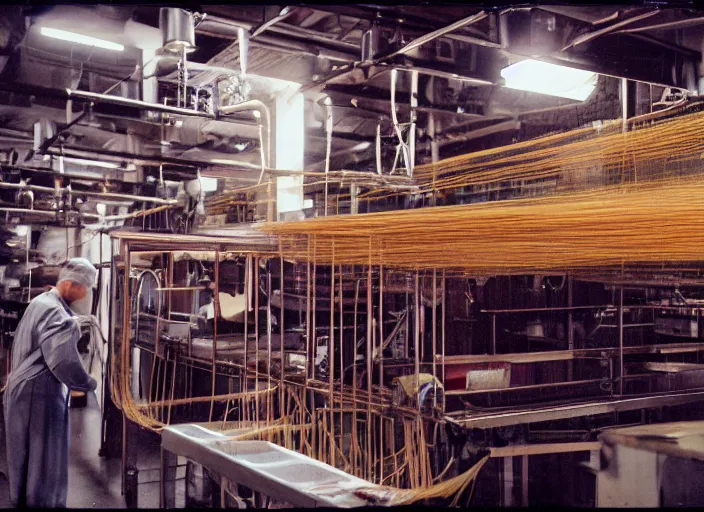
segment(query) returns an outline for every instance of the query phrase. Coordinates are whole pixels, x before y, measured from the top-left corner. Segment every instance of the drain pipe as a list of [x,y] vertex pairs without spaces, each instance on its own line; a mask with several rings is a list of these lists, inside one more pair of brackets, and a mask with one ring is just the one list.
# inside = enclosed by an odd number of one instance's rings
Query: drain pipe
[[[408,145],[404,142],[401,130],[396,113],[396,87],[398,72],[395,68],[391,72],[390,95],[392,122],[404,156],[405,164],[408,176],[412,176],[411,163]],[[395,168],[391,170],[394,172]]]
[[332,102],[330,97],[325,98],[326,116],[326,147],[325,170],[325,205],[324,214],[326,218],[328,214],[328,195],[329,181],[328,183],[331,155],[331,149],[333,130],[333,113]]
[[381,139],[381,120],[377,123],[376,136],[376,166],[377,174],[382,175],[382,162]]
[[263,132],[263,126],[261,120],[261,115],[258,111],[254,111],[254,115],[258,122],[258,132],[260,152],[260,158],[261,170],[257,185],[260,185],[264,176],[266,168],[267,160],[264,153]]
[[265,122],[266,134],[267,141],[266,158],[265,162],[263,162],[263,167],[270,167],[271,157],[271,120],[270,111],[264,103],[258,100],[252,100],[234,105],[220,107],[218,111],[218,116],[223,115],[225,116],[240,112],[254,111],[259,113],[261,120]]
[[412,178],[415,165],[416,141],[416,128],[418,99],[418,71],[414,69],[411,73],[411,87],[410,108],[411,106],[410,119],[409,146],[408,152],[410,157],[410,161],[407,167],[408,171],[408,176]]

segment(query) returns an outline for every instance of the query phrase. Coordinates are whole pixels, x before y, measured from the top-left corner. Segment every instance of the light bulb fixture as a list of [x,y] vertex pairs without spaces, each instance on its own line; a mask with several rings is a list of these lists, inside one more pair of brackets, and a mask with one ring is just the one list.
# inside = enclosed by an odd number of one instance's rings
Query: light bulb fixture
[[586,100],[595,89],[598,75],[596,73],[530,59],[526,59],[511,65],[501,70],[501,75],[505,82],[505,87],[520,90],[538,93],[581,101]]
[[77,43],[114,51],[124,51],[124,46],[120,44],[72,32],[46,27],[41,27],[40,32],[42,35],[53,38],[70,42]]

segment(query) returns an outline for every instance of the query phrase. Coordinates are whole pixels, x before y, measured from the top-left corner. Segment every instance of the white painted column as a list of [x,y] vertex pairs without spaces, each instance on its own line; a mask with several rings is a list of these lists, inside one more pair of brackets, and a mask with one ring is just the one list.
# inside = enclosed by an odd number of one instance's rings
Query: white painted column
[[[145,74],[151,73],[155,68],[153,60],[156,55],[156,50],[162,46],[161,30],[129,20],[125,25],[124,32],[125,37],[133,43],[138,48],[142,50],[142,66],[144,70],[146,64],[151,63],[150,65],[146,66],[147,70]],[[142,81],[142,100],[151,103],[158,103],[158,85],[156,77]]]
[[[305,127],[304,106],[304,96],[297,90],[301,87],[297,84],[293,84],[277,97],[274,104],[274,128],[273,132],[274,144],[274,168],[284,170],[303,170],[304,162]],[[279,219],[282,214],[301,211],[303,207],[303,176],[298,176],[276,177],[276,188],[277,210],[275,218]]]

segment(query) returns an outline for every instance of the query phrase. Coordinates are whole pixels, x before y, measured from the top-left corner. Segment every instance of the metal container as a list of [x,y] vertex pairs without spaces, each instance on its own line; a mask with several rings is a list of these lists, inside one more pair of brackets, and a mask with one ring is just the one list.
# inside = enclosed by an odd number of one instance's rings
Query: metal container
[[527,336],[531,337],[540,338],[544,337],[544,328],[542,322],[538,321],[528,322],[526,329]]
[[193,14],[180,8],[170,8],[162,7],[160,10],[160,29],[162,33],[163,43],[163,48],[171,52],[180,53],[183,49],[187,52],[195,50],[195,34]]
[[508,388],[510,384],[511,368],[511,364],[507,362],[494,362],[490,363],[480,363],[473,365],[473,368],[466,373],[466,390],[487,390]]

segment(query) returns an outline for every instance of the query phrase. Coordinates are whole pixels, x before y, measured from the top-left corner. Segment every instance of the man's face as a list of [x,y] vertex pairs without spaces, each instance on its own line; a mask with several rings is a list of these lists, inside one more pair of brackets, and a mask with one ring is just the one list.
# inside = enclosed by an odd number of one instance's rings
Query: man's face
[[70,304],[76,301],[83,299],[86,295],[88,291],[86,287],[80,284],[76,283],[72,281],[65,281],[62,285],[61,290],[61,294],[63,299]]

